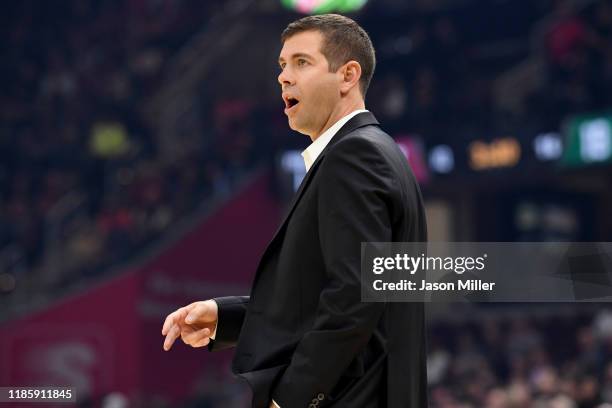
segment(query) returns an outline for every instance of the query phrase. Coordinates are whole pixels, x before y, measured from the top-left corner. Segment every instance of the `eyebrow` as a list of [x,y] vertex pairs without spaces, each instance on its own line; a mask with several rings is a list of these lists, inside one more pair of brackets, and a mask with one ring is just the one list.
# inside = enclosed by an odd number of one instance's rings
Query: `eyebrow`
[[[309,54],[305,53],[298,52],[291,55],[289,59],[304,58],[306,58],[312,60],[315,58]],[[281,57],[279,57],[278,63],[281,64],[285,60]]]

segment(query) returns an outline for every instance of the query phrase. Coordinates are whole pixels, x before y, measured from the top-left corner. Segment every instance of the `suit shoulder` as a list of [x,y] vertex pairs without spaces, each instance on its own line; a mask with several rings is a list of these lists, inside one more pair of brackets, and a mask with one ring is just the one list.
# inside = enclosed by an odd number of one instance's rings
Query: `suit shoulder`
[[396,146],[394,140],[378,126],[374,125],[369,125],[354,130],[341,139],[330,149],[330,153],[336,151],[336,153],[347,152],[359,152],[368,151],[372,153],[378,153],[392,146]]
[[340,140],[329,151],[333,154],[334,149],[338,155],[347,154],[361,156],[366,155],[371,157],[375,156],[380,158],[384,162],[392,162],[405,161],[405,157],[394,139],[377,125],[370,125],[359,128],[348,134]]
[[398,178],[404,178],[412,184],[416,184],[416,180],[405,155],[393,138],[378,126],[374,125],[370,125],[356,129],[338,141],[330,150],[330,156],[342,157],[346,160],[350,160],[365,165],[376,165],[380,169],[385,169]]

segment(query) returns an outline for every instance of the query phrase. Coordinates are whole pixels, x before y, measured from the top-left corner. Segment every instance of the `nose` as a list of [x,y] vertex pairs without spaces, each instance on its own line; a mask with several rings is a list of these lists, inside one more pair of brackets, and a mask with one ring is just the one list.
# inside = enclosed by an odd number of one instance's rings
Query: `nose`
[[278,81],[282,88],[285,86],[294,84],[294,80],[292,74],[291,76],[290,70],[288,67],[284,67],[286,68],[282,70],[278,76]]

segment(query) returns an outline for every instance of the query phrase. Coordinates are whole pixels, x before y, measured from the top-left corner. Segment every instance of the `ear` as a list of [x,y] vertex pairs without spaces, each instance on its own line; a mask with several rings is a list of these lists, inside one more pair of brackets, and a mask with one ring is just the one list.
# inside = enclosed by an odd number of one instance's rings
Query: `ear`
[[359,88],[359,83],[362,73],[360,64],[356,61],[352,60],[342,66],[339,71],[341,75],[341,81],[340,90],[342,94],[345,94],[355,87]]

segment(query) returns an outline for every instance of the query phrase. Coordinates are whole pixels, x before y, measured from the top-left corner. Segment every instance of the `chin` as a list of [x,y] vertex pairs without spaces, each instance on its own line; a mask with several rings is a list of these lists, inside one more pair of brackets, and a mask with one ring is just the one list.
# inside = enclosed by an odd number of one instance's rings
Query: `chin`
[[302,128],[293,120],[289,119],[288,122],[288,126],[289,124],[290,129],[294,130],[294,131],[302,133]]
[[310,132],[303,126],[302,126],[293,119],[293,120],[289,118],[288,120],[288,124],[290,128],[292,130],[304,135],[310,136]]
[[308,135],[309,137],[309,132],[305,129],[301,127],[295,126],[290,126],[291,129],[299,133],[304,135]]

